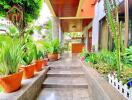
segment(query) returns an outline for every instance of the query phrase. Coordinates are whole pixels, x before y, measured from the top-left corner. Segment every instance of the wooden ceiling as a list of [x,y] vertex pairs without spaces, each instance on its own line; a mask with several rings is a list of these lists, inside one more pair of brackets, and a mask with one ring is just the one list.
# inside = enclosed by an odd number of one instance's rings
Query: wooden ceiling
[[50,0],[52,6],[55,12],[56,16],[61,17],[72,17],[76,16],[76,13],[78,8],[79,2],[81,0]]
[[61,21],[62,31],[67,32],[81,32],[85,26],[86,26],[93,20],[91,19],[62,19]]
[[85,26],[87,26],[92,20],[94,16],[94,8],[95,4],[94,6],[96,0],[45,0],[50,2],[47,3],[49,3],[50,9],[54,16],[58,17],[60,18],[60,22],[62,30],[62,31],[67,32],[81,32]]

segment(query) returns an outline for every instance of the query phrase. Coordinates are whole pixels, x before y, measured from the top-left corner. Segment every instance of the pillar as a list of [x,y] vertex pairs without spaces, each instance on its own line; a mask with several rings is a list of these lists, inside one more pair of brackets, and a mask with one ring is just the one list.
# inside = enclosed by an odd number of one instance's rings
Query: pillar
[[59,27],[60,23],[59,18],[57,17],[52,17],[52,39],[60,38],[59,37],[59,29],[60,25]]
[[64,42],[64,34],[62,30],[61,31],[61,27],[60,26],[59,37],[59,41],[62,46]]
[[129,46],[128,45],[129,35],[129,11],[128,0],[125,0],[125,30],[126,36],[125,43],[125,47]]

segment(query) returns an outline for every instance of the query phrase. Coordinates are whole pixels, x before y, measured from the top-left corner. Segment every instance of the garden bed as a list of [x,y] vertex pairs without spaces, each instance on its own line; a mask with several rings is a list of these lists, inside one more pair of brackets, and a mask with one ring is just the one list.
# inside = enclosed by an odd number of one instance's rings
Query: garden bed
[[22,81],[22,85],[20,89],[21,90],[19,90],[15,92],[9,93],[5,93],[1,92],[0,95],[0,100],[34,100],[36,96],[37,96],[40,91],[42,87],[41,87],[44,80],[46,76],[46,74],[49,69],[49,67],[44,68],[42,71],[39,72],[36,72],[34,77],[29,79],[23,80]]
[[109,81],[105,81],[107,80],[103,78],[105,77],[101,77],[103,76],[96,71],[96,70],[89,66],[91,65],[87,64],[86,66],[86,64],[82,62],[84,72],[85,72],[86,77],[88,81],[89,86],[88,87],[90,91],[89,92],[91,96],[94,100],[125,100],[125,98],[118,92],[113,88],[112,87],[108,82]]

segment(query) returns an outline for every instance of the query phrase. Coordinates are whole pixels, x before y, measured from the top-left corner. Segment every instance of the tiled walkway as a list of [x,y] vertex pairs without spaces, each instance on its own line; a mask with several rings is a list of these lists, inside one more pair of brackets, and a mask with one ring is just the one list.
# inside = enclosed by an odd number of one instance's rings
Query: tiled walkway
[[72,55],[67,55],[69,54],[65,55],[64,55],[61,60],[58,61],[53,63],[54,64],[50,65],[50,70],[47,74],[47,77],[43,84],[43,88],[38,97],[37,100],[90,100],[89,97],[88,89],[88,85],[84,75],[84,72],[82,70],[81,64],[79,60],[79,59],[76,58],[76,56],[70,57]]

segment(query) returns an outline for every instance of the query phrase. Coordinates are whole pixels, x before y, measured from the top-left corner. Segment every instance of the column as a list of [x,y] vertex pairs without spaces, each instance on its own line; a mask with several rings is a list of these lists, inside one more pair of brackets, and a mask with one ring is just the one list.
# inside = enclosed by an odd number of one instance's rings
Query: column
[[125,31],[126,35],[125,42],[125,47],[129,46],[128,45],[129,35],[129,11],[128,0],[125,0]]
[[60,38],[59,37],[59,28],[60,22],[58,17],[52,17],[52,39]]

